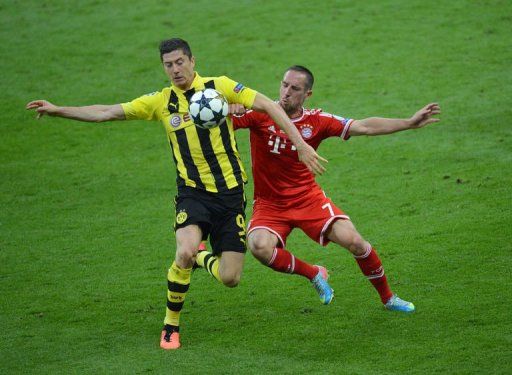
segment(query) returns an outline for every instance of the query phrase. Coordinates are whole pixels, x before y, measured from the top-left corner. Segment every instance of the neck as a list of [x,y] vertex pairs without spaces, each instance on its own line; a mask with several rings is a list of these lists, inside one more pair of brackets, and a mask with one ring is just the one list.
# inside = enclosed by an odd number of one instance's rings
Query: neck
[[301,117],[303,114],[303,109],[304,108],[300,107],[294,110],[286,111],[287,114],[290,119],[295,119]]

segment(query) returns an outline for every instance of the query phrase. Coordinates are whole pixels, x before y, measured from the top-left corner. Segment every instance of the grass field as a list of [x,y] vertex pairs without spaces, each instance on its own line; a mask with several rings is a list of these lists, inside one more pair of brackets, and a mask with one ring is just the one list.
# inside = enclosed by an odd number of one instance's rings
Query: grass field
[[[275,373],[392,374],[512,374],[512,332],[510,260],[512,233],[512,68],[512,4],[508,1],[321,1],[145,1],[4,1],[0,3],[1,37],[0,188],[0,373],[93,373],[252,374]],[[29,100],[43,98],[65,106],[123,102],[168,85],[157,52],[159,40],[176,36],[188,39],[196,56],[196,68],[203,76],[225,74],[275,98],[283,70],[291,64],[304,64],[316,74],[315,92],[308,105],[356,119],[371,116],[406,117],[431,100],[441,103],[442,123],[421,130],[374,138],[357,137],[342,145],[329,139],[318,152],[329,160],[328,172],[318,179],[334,201],[348,213],[362,234],[378,249],[395,292],[417,304],[417,313],[406,316],[386,312],[348,253],[330,245],[324,250],[296,231],[287,244],[300,258],[329,267],[336,300],[329,306],[320,306],[314,291],[303,278],[273,273],[248,255],[241,285],[235,289],[224,288],[201,271],[195,273],[182,318],[182,350],[166,353],[157,347],[165,309],[166,272],[174,254],[172,223],[175,170],[161,124],[144,122],[88,124],[46,117],[39,121],[23,108]],[[247,168],[250,164],[248,135],[243,132],[237,135]]]

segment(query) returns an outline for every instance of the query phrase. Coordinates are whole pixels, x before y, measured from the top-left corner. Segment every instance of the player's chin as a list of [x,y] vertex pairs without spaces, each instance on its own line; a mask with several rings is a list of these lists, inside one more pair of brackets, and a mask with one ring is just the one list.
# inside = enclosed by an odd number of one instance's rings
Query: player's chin
[[286,112],[288,112],[292,110],[292,106],[287,102],[280,101],[279,104],[285,111]]
[[173,84],[177,85],[177,86],[184,83],[185,81],[184,77],[174,77],[172,81],[173,81]]

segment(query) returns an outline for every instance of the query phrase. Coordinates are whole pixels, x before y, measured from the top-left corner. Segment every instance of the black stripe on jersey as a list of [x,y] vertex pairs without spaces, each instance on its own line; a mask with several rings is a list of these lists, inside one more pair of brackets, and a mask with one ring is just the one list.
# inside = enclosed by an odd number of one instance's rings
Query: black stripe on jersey
[[204,83],[205,88],[215,89],[215,82],[212,80],[208,81]]
[[183,306],[184,302],[180,302],[178,303],[172,302],[168,300],[167,301],[167,308],[172,311],[178,312],[181,311]]
[[196,89],[192,88],[190,89],[185,92],[184,91],[184,95],[188,102],[190,102],[191,97],[192,97],[195,92],[195,90]]
[[170,113],[178,113],[179,111],[179,100],[177,94],[171,89],[168,105],[167,106]]
[[210,131],[206,129],[203,129],[196,127],[196,129],[201,146],[204,157],[208,164],[215,181],[216,186],[218,191],[223,191],[227,189],[227,184],[217,158],[210,139]]
[[187,185],[185,183],[185,180],[180,176],[178,168],[178,163],[174,153],[173,145],[171,141],[169,141],[169,142],[171,149],[172,156],[176,167],[176,181],[177,187],[183,186]]
[[184,129],[180,129],[175,132],[176,135],[180,153],[185,167],[187,171],[188,178],[196,183],[197,188],[205,190],[205,186],[200,178],[199,172],[196,165],[195,165],[191,155],[186,134]]
[[185,285],[174,282],[172,282],[168,280],[168,290],[172,292],[182,293],[186,293],[187,292],[189,288],[189,284],[187,284]]
[[[227,128],[226,123],[220,125],[221,135],[224,147],[228,156],[231,165],[236,179],[239,185],[243,184],[243,181],[240,166],[238,160],[235,155],[234,151],[231,145],[230,139],[229,132]],[[205,88],[215,89],[215,80],[211,80],[204,83]],[[224,185],[225,183],[225,179],[223,179]],[[235,144],[236,146],[236,139]]]
[[[219,126],[222,140],[225,149],[229,159],[229,161],[232,167],[234,176],[235,176],[237,181],[239,185],[242,185],[243,183],[242,175],[239,163],[231,144],[229,132],[227,122],[225,122]],[[235,143],[236,146],[236,140]]]

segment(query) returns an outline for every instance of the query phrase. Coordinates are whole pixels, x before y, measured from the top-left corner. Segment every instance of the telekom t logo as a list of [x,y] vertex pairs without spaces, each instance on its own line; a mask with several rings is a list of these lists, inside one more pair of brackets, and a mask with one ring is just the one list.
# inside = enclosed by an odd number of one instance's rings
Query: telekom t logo
[[271,148],[270,153],[280,154],[280,150],[282,150],[286,148],[289,143],[291,145],[290,149],[293,151],[296,151],[296,147],[288,140],[284,138],[283,138],[277,134],[274,126],[270,126],[269,129],[270,133],[269,137],[268,144]]

